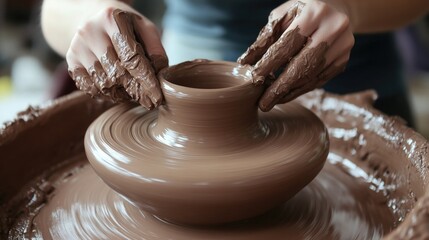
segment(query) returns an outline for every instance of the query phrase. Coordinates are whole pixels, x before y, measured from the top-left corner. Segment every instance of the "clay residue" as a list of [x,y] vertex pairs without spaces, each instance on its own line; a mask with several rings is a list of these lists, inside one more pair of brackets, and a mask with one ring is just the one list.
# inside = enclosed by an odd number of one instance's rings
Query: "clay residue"
[[[112,105],[111,102],[103,102],[91,99],[87,96],[80,92],[76,92],[65,97],[48,102],[42,106],[34,107],[30,107],[25,111],[21,113],[13,120],[0,127],[0,175],[2,180],[0,184],[0,201],[11,198],[20,188],[25,183],[53,165],[59,160],[70,154],[83,150],[82,142],[79,142],[83,137],[88,124],[94,120],[99,114]],[[26,171],[16,172],[10,170],[22,167]],[[61,142],[61,146],[57,146],[58,142]]]
[[157,54],[154,54],[149,56],[151,63],[155,71],[155,73],[157,73],[161,70],[166,67],[168,67],[168,60],[165,56]]
[[271,46],[258,62],[254,66],[253,74],[256,78],[261,77],[265,77],[273,73],[278,70],[283,66],[289,63],[292,58],[299,53],[299,52],[304,46],[307,41],[307,37],[304,36],[299,33],[300,29],[298,27],[294,29],[283,33],[281,37]]
[[119,10],[114,10],[113,15],[114,19],[119,29],[119,33],[113,35],[112,42],[118,56],[122,64],[133,77],[133,81],[128,82],[124,87],[133,99],[137,101],[144,106],[150,109],[159,106],[162,102],[162,95],[157,78],[156,79],[155,71],[148,58],[146,57],[143,46],[136,40],[134,28],[136,19],[135,15]]
[[402,120],[384,115],[370,106],[377,96],[373,91],[369,91],[340,97],[335,95],[327,94],[321,90],[317,90],[305,95],[298,99],[302,104],[316,112],[324,121],[330,131],[332,146],[341,155],[353,155],[357,157],[353,162],[357,165],[364,168],[369,180],[376,182],[384,181],[383,187],[373,188],[375,190],[383,193],[389,199],[386,203],[394,214],[396,219],[394,225],[396,229],[385,239],[425,239],[428,234],[429,219],[427,214],[429,207],[428,199],[429,173],[429,145],[427,141],[412,129],[407,127]]
[[[331,75],[331,72],[323,74],[324,79],[319,79],[319,74],[325,66],[325,55],[328,49],[328,46],[326,42],[322,42],[314,48],[306,47],[295,57],[290,61],[284,71],[280,75],[265,91],[259,102],[259,106],[262,111],[267,111],[272,109],[274,105],[280,102],[287,102],[322,85],[324,81],[327,74]],[[278,49],[276,50],[280,51],[282,50]]]
[[5,122],[1,127],[0,125],[0,147],[7,143],[9,141],[13,141],[13,140],[17,134],[18,135],[23,128],[31,122],[35,120],[44,110],[43,108],[30,106],[25,110],[23,111],[18,113],[16,118],[10,121]]
[[[101,90],[103,94],[116,102],[118,102],[130,99],[130,95],[128,95],[124,86],[127,86],[127,81],[133,77],[122,67],[122,66],[116,55],[115,48],[109,47],[106,52],[106,53],[102,55],[100,59],[100,63],[106,75],[106,78],[99,82],[95,81],[96,86]],[[100,64],[94,63],[94,67]]]
[[[279,38],[283,39],[282,44],[287,43],[287,41],[283,41],[288,37],[289,38],[291,36],[286,36],[283,32],[290,24],[294,18],[298,15],[304,5],[303,3],[297,2],[286,14],[279,18],[269,22],[260,32],[256,40],[238,59],[237,62],[243,65],[247,64],[252,65],[256,64],[263,56],[266,52]],[[283,47],[288,47],[287,45]]]
[[[39,177],[42,173],[55,166],[62,165],[64,161],[78,152],[83,152],[82,138],[87,127],[99,114],[112,105],[111,102],[105,102],[91,99],[80,91],[46,103],[36,107],[30,107],[16,116],[16,118],[0,127],[0,215],[0,239],[7,239],[7,233],[11,229],[11,225],[15,224],[16,229],[12,230],[18,233],[34,234],[28,229],[32,227],[33,218],[46,200],[46,194],[54,190],[48,181],[39,181]],[[38,182],[30,187],[23,187],[30,182]]]
[[119,101],[130,100],[138,102],[147,109],[152,109],[159,106],[162,102],[163,98],[156,75],[157,71],[168,66],[168,60],[165,56],[159,55],[146,56],[144,44],[139,34],[135,29],[137,21],[141,20],[139,16],[131,13],[116,9],[113,12],[113,17],[119,31],[112,36],[112,40],[113,48],[109,47],[106,51],[100,58],[100,62],[97,61],[91,66],[87,70],[82,67],[78,67],[69,71],[70,75],[75,81],[78,88],[94,97],[106,97],[117,102]]
[[[392,225],[392,215],[385,204],[383,195],[370,190],[367,183],[352,176],[350,172],[342,170],[341,164],[335,165],[328,163],[319,175],[312,182],[289,201],[259,217],[225,226],[211,228],[188,226],[181,226],[167,223],[141,210],[114,191],[99,178],[89,164],[74,170],[61,170],[65,173],[72,172],[76,173],[64,181],[62,177],[50,180],[58,187],[48,199],[49,204],[45,205],[33,220],[31,229],[32,236],[41,236],[45,239],[140,239],[181,239],[185,240],[210,239],[242,240],[281,239],[288,237],[295,239],[380,239],[384,233],[389,231]],[[8,236],[19,238],[23,236],[19,231]],[[85,161],[82,155],[81,161]]]
[[[325,55],[329,47],[326,42],[318,43],[315,47],[311,47],[311,38],[301,35],[299,25],[294,29],[287,30],[291,23],[300,13],[305,4],[297,2],[286,14],[279,18],[269,22],[261,31],[256,40],[238,60],[239,64],[245,64],[254,65],[253,76],[255,84],[259,84],[264,83],[269,86],[259,101],[259,106],[262,111],[268,111],[272,109],[275,104],[288,102],[299,96],[323,85],[329,80],[344,70],[344,66],[325,66]],[[276,80],[276,72],[283,70]]]
[[[35,217],[31,217],[32,236],[47,239],[134,239],[138,238],[157,239],[281,239],[287,237],[295,239],[373,239],[418,239],[425,239],[428,235],[428,194],[425,190],[429,184],[429,146],[427,140],[395,119],[386,116],[369,106],[375,95],[371,92],[340,97],[318,90],[300,97],[299,101],[321,117],[328,128],[332,145],[328,159],[322,172],[290,201],[260,217],[217,228],[204,228],[180,226],[166,223],[141,210],[119,195],[102,181],[88,164],[79,169],[65,182],[62,177],[45,179],[48,184],[32,184],[25,186],[32,178],[53,166],[66,162],[76,154],[84,161],[83,150],[72,146],[81,145],[82,135],[96,114],[102,110],[87,97],[83,103],[74,97],[58,102],[47,111],[37,110],[20,121],[13,132],[0,147],[0,177],[0,205],[0,228],[4,224],[6,217],[15,216],[20,212],[29,213],[28,209],[10,209],[2,205],[21,189],[24,193],[30,190],[30,195],[18,195],[24,199],[33,199],[25,196],[35,196],[32,206],[43,206]],[[12,235],[6,236],[2,228],[0,238],[25,239],[24,232],[8,229]],[[46,193],[55,190],[47,197],[33,189],[37,188]],[[57,170],[57,177],[71,170]],[[16,218],[10,217],[10,221],[21,222]],[[75,116],[81,116],[75,121],[69,121]],[[64,112],[54,110],[59,108],[68,110]],[[6,210],[13,215],[3,215]],[[282,105],[273,109],[283,109]],[[51,189],[49,182],[56,188]],[[64,131],[65,135],[57,134]]]
[[[101,109],[105,109],[113,104],[110,102],[104,102],[95,100],[89,101],[89,98],[78,92],[75,92],[64,97],[50,101],[38,106],[29,106],[26,110],[19,112],[15,118],[0,124],[0,147],[3,147],[14,141],[16,137],[20,137],[25,136],[25,133],[30,129],[36,126],[42,126],[44,122],[53,115],[57,114],[65,109],[70,108],[70,105],[75,105],[85,103],[86,115],[91,116],[101,113]],[[88,117],[81,117],[80,121],[74,121],[77,122],[81,122]],[[71,115],[66,117],[69,119],[76,116]],[[68,124],[66,123],[56,123],[59,124]]]
[[410,215],[406,219],[403,224],[403,225],[397,228],[390,234],[384,239],[388,240],[392,240],[415,239],[429,239],[429,194],[427,194],[422,198],[420,199]]
[[77,67],[72,70],[69,70],[69,74],[71,78],[75,81],[77,88],[88,94],[93,97],[97,97],[101,95],[101,91],[96,87],[93,80],[85,68],[81,67]]
[[[117,64],[112,61],[110,57],[112,53],[108,50],[106,54],[101,57],[101,62],[94,62],[94,64],[88,68],[88,72],[84,67],[78,67],[72,70],[69,70],[69,74],[75,82],[78,89],[79,89],[93,97],[108,99],[114,102],[120,102],[130,100],[130,97],[125,90],[121,82],[133,78],[128,74],[118,70]],[[109,63],[115,63],[112,65]],[[123,76],[119,76],[120,73]]]
[[33,229],[34,219],[43,207],[47,200],[47,195],[55,191],[50,182],[42,180],[30,188],[23,194],[23,198],[17,204],[14,209],[20,209],[20,211],[11,214],[13,217],[5,224],[13,224],[8,232],[9,238],[11,240],[13,235],[16,238],[28,239],[32,239],[34,235]]

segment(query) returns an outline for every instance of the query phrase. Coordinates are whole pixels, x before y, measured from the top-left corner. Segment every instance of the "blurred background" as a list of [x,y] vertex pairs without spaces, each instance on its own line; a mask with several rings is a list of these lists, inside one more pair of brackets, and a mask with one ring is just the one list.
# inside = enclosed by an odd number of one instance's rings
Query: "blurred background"
[[[45,41],[41,32],[40,23],[41,0],[22,0],[18,1],[8,0],[0,0],[0,125],[4,122],[13,119],[17,112],[24,110],[30,105],[35,106],[74,90],[72,87],[64,88],[60,82],[71,81],[68,76],[67,69],[64,59],[51,50]],[[417,130],[429,139],[429,15],[425,18],[414,24],[398,31],[396,34],[398,42],[398,46],[401,50],[406,67],[407,80],[409,84],[410,96],[416,120]],[[140,5],[145,5],[138,8],[146,10],[142,13],[160,26],[162,15],[164,11],[163,1],[155,0],[147,0],[143,1],[134,1]]]

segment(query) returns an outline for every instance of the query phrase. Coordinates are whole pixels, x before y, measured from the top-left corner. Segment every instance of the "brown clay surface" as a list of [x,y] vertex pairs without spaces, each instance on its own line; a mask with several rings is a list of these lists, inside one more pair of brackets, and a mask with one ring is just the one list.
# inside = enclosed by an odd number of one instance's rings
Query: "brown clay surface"
[[[321,173],[306,187],[286,203],[260,217],[223,227],[187,227],[166,223],[141,210],[111,189],[97,176],[88,163],[81,167],[75,168],[72,175],[64,179],[60,179],[58,187],[46,206],[42,208],[34,220],[36,233],[46,239],[170,239],[274,239],[282,239],[286,238],[301,239],[307,238],[328,239],[379,239],[385,232],[389,232],[394,225],[395,218],[386,203],[386,199],[382,194],[371,190],[370,186],[381,187],[367,183],[368,178],[364,175],[359,176],[360,169],[350,169],[352,162],[333,153]],[[81,156],[83,162],[86,162],[85,156]]]
[[185,62],[162,71],[160,77],[166,103],[158,112],[148,112],[141,108],[133,105],[122,105],[111,109],[94,122],[88,130],[85,141],[86,153],[91,164],[100,177],[116,191],[124,195],[143,209],[161,218],[175,223],[199,225],[218,224],[240,220],[259,215],[289,199],[312,180],[322,168],[328,152],[329,144],[327,133],[323,124],[312,112],[294,103],[268,113],[260,113],[258,118],[257,101],[262,91],[262,87],[255,87],[252,82],[251,69],[233,63],[204,61]]
[[[367,239],[373,236],[377,238],[382,234],[387,239],[408,239],[427,236],[428,215],[424,214],[428,208],[427,199],[424,195],[429,182],[428,165],[428,143],[414,131],[403,125],[399,119],[390,118],[369,107],[375,95],[370,92],[342,97],[334,96],[320,90],[299,98],[300,102],[317,114],[327,126],[331,142],[330,154],[324,168],[315,180],[281,207],[261,217],[245,222],[220,228],[190,228],[167,224],[140,211],[132,204],[108,188],[95,174],[86,162],[83,152],[82,141],[83,132],[94,115],[107,107],[91,101],[80,94],[61,100],[50,107],[37,110],[32,109],[0,131],[1,180],[0,184],[1,194],[0,228],[1,237],[19,238],[43,235],[46,240],[51,233],[57,239],[73,239],[75,234],[104,237],[108,234],[129,234],[130,238],[134,238],[133,231],[157,239],[169,238],[185,239],[200,238],[271,239],[297,236],[296,239],[312,236],[316,238],[353,239]],[[43,170],[69,162],[83,161],[81,166],[57,167],[42,174]],[[77,196],[81,199],[81,203],[71,203]],[[136,225],[134,217],[146,225]],[[61,202],[55,197],[64,193]],[[75,187],[80,187],[81,191],[69,191]],[[75,115],[82,116],[74,121],[70,121]],[[31,178],[36,180],[24,186]],[[45,144],[35,135],[43,137]],[[16,201],[9,202],[14,194]]]

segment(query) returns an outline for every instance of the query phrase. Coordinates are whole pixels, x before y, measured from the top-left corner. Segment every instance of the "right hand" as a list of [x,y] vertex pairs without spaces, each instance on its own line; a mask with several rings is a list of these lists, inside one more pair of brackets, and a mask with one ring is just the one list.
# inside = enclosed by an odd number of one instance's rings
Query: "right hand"
[[159,32],[153,23],[130,7],[124,4],[120,9],[109,7],[102,10],[97,14],[83,23],[73,38],[66,55],[67,62],[69,66],[69,72],[79,89],[93,96],[104,96],[116,101],[130,100],[138,102],[147,109],[153,109],[162,103],[163,97],[156,74],[159,70],[168,66],[168,59],[161,43]]
[[[268,23],[261,31],[257,39],[237,61],[241,64],[255,65],[252,72],[255,83],[264,83],[268,86],[259,101],[259,106],[262,111],[269,111],[278,103],[286,103],[311,90],[321,87],[328,81],[343,71],[349,59],[354,42],[354,37],[347,4],[340,0],[290,0],[279,6],[271,12]],[[276,79],[274,73],[282,71]]]

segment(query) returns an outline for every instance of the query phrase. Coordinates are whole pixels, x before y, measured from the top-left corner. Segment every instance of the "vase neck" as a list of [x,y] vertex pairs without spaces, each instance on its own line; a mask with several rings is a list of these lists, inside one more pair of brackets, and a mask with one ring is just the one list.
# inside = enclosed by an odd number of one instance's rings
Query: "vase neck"
[[[254,86],[249,78],[245,75],[225,74],[225,70],[218,66],[211,71],[195,76],[186,76],[186,84],[179,74],[175,74],[176,82],[172,83],[171,79],[166,80],[161,77],[161,86],[165,99],[165,104],[160,107],[157,120],[152,129],[152,134],[155,139],[169,146],[187,149],[192,147],[192,151],[205,151],[209,149],[226,151],[235,145],[237,141],[247,141],[254,139],[263,134],[258,118],[257,101],[263,90],[261,86]],[[229,66],[227,72],[231,71]],[[195,71],[202,69],[191,69]]]
[[256,106],[240,105],[231,104],[227,106],[220,104],[211,104],[213,105],[195,106],[191,105],[186,107],[170,105],[161,107],[158,114],[158,119],[153,129],[153,134],[156,139],[168,145],[178,147],[190,147],[211,148],[215,147],[224,148],[224,145],[230,145],[239,138],[243,137],[247,139],[252,138],[259,134],[259,130],[258,111]]

